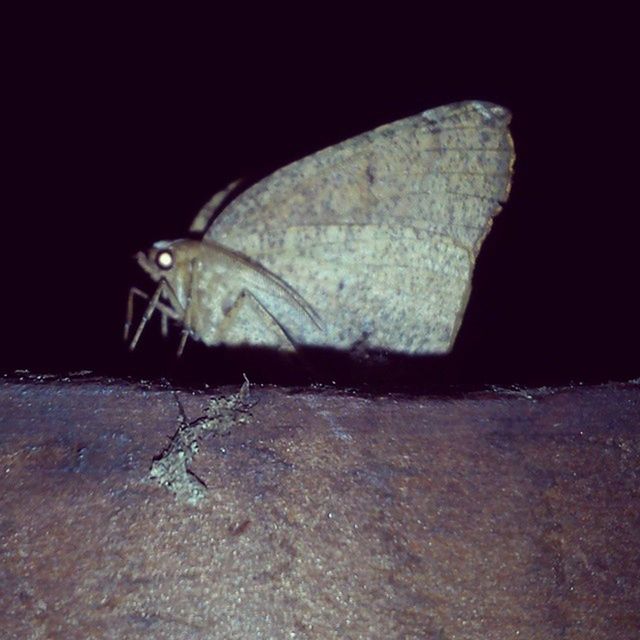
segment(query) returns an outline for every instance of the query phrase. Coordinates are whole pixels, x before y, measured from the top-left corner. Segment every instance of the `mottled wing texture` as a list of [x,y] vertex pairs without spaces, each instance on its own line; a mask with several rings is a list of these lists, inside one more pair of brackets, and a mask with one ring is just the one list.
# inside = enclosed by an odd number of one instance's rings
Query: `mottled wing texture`
[[271,310],[298,343],[347,349],[357,346],[413,354],[444,353],[451,349],[467,303],[475,258],[495,216],[508,196],[514,155],[509,129],[510,114],[506,109],[489,103],[472,101],[441,107],[378,128],[321,151],[285,167],[238,195],[211,224],[205,237],[254,259],[288,283],[314,308],[323,320],[322,328],[279,315],[280,309]]

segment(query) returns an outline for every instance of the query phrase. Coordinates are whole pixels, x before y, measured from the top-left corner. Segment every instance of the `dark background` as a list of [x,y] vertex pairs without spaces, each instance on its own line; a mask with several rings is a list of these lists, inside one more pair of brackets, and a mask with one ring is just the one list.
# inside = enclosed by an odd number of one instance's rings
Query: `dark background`
[[[636,54],[622,16],[566,14],[537,7],[537,13],[474,15],[458,7],[453,16],[417,15],[390,6],[377,16],[372,6],[360,16],[308,9],[306,14],[259,15],[248,4],[236,14],[177,16],[172,11],[141,14],[34,12],[5,20],[9,45],[4,56],[4,137],[2,372],[26,369],[38,374],[89,370],[106,375],[170,379],[191,384],[238,382],[243,370],[254,380],[305,384],[313,379],[351,385],[373,382],[428,390],[432,384],[556,384],[628,379],[640,376],[636,176],[638,101],[631,97],[637,83]],[[163,342],[156,328],[144,334],[139,350],[130,355],[121,339],[127,291],[132,279],[132,254],[156,240],[183,236],[196,211],[215,191],[239,176],[256,178],[316,150],[376,126],[439,105],[470,98],[493,101],[512,110],[517,159],[511,199],[495,223],[477,262],[473,293],[456,347],[450,357],[353,364],[321,354],[312,354],[302,363],[270,358],[269,354],[206,349],[190,343],[181,362],[174,359],[178,336]]]

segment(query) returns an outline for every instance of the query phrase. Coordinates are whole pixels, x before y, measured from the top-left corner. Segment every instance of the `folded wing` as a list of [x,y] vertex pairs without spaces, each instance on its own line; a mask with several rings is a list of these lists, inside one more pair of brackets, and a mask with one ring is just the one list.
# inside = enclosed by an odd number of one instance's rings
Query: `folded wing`
[[481,102],[465,102],[438,108],[381,127],[314,154],[285,167],[246,190],[227,205],[206,231],[206,237],[248,256],[282,278],[312,306],[324,321],[322,332],[316,325],[291,320],[290,332],[299,343],[347,349],[357,345],[408,353],[444,353],[452,347],[468,298],[475,259],[493,219],[508,196],[515,152],[508,130],[510,115],[503,107]]

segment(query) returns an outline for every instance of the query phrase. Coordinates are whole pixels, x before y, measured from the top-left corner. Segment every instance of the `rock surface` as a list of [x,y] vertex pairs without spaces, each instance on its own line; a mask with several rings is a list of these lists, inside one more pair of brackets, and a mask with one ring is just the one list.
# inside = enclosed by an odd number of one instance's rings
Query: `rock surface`
[[203,416],[211,395],[231,394],[239,389],[194,393],[119,381],[25,379],[0,381],[0,451],[2,486],[0,497],[0,636],[9,639],[53,638],[208,639],[349,638],[380,639],[633,638],[640,626],[640,383],[523,391],[498,389],[451,397],[362,396],[328,389],[251,388],[254,405],[248,420],[202,436],[188,469],[207,489],[195,506],[179,499],[149,478],[149,469],[181,424],[177,397],[189,421]]

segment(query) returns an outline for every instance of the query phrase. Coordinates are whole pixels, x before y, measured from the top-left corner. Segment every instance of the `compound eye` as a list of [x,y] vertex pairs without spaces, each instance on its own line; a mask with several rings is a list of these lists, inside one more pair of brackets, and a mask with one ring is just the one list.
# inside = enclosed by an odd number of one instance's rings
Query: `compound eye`
[[173,256],[171,250],[164,249],[157,253],[155,261],[158,267],[163,270],[168,270],[173,266],[174,262]]

